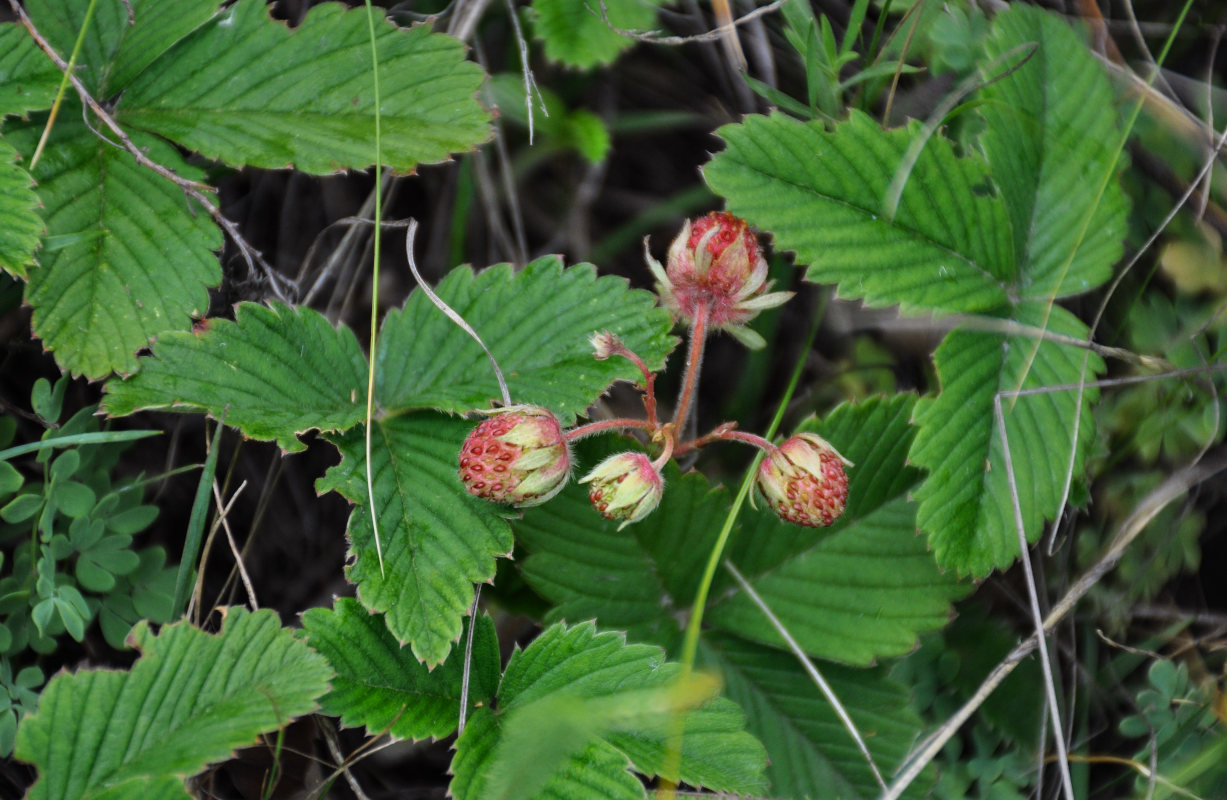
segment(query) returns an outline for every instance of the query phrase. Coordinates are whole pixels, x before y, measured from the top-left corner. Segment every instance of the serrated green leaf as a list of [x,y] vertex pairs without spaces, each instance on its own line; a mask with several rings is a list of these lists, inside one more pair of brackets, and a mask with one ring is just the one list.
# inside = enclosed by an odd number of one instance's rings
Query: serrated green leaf
[[[1060,17],[1031,6],[1014,6],[994,17],[991,36],[986,41],[981,113],[989,126],[981,138],[995,184],[1000,188],[1016,233],[1017,257],[1025,277],[1020,287],[1023,298],[1052,298],[1086,291],[1106,281],[1123,250],[1128,201],[1116,179],[1119,137],[1113,91],[1101,67],[1084,42]],[[1038,48],[1026,63],[1000,80],[988,69],[1004,70],[1020,60],[1028,44]],[[1017,50],[1012,62],[1002,56]]]
[[[219,4],[216,0],[132,0],[128,3],[97,3],[85,34],[75,72],[94,96],[101,99],[115,96],[139,73],[185,35],[197,27],[216,12]],[[34,0],[27,5],[31,21],[64,58],[72,52],[85,19],[88,4],[73,0]]]
[[37,713],[26,718],[18,730],[16,756],[39,767],[40,778],[27,796],[33,800],[123,795],[118,789],[148,781],[163,784],[171,777],[180,779],[178,797],[187,797],[180,780],[198,771],[208,762],[221,759],[259,734],[286,725],[293,717],[314,711],[317,698],[326,691],[331,673],[323,659],[281,627],[275,613],[229,609],[220,634],[210,635],[182,623],[165,628],[155,637],[143,623],[131,634],[143,654],[129,672],[89,670],[57,675],[44,690]]
[[38,47],[23,27],[15,23],[0,24],[0,120],[7,115],[24,115],[29,112],[50,106],[61,79],[61,73],[50,60]]
[[[949,619],[951,601],[968,590],[941,573],[914,527],[915,508],[905,497],[920,473],[907,468],[904,461],[913,433],[908,421],[915,398],[904,395],[839,407],[824,423],[805,428],[817,431],[857,465],[849,470],[850,493],[846,513],[833,527],[822,531],[783,524],[767,511],[743,511],[742,523],[729,540],[728,555],[811,654],[856,665],[904,653],[914,647],[917,632],[939,628]],[[714,490],[697,474],[681,476],[669,465],[663,500],[656,512],[622,532],[594,515],[582,487],[568,487],[550,505],[526,510],[523,519],[514,524],[518,540],[531,554],[524,560],[523,575],[538,593],[557,604],[549,618],[574,620],[595,617],[603,627],[629,630],[633,636],[673,646],[679,622],[693,601],[699,575],[731,502],[725,489]],[[721,570],[714,585],[707,619],[715,626],[776,646],[781,642],[761,614]]]
[[[399,644],[389,631],[382,615],[371,614],[352,598],[337,598],[334,609],[311,609],[302,616],[309,645],[325,656],[337,674],[332,683],[332,690],[320,700],[323,713],[339,716],[347,727],[364,726],[371,735],[386,733],[402,739],[444,738],[454,732],[458,722],[463,664],[463,646],[441,666],[431,671]],[[500,667],[497,636],[490,616],[482,615],[474,634],[471,680],[468,699],[470,709],[488,706],[497,689]]]
[[984,164],[974,158],[957,158],[950,143],[937,135],[929,140],[910,171],[893,221],[885,217],[884,205],[889,188],[909,146],[920,131],[918,125],[887,131],[866,115],[855,110],[830,133],[819,122],[804,123],[778,113],[768,117],[756,116],[718,130],[728,146],[704,167],[704,176],[712,189],[728,198],[728,210],[773,234],[777,249],[796,251],[798,263],[809,264],[807,280],[838,283],[840,296],[863,298],[876,305],[899,303],[906,310],[957,312],[988,310],[1006,302],[1008,286],[1018,278],[1007,214],[999,197],[986,194],[988,177]]
[[[535,793],[534,800],[640,800],[646,797],[644,786],[628,769],[630,762],[624,754],[603,741],[599,740],[590,744],[551,775],[545,786]],[[449,794],[457,800],[477,800],[484,797],[485,777],[482,767],[488,763],[501,740],[502,719],[487,709],[479,709],[467,725],[463,739],[458,741],[452,767],[454,777],[449,787]]]
[[[877,797],[880,790],[863,756],[831,705],[791,655],[769,650],[734,637],[718,635],[709,637],[702,650],[703,663],[717,670],[725,679],[727,696],[741,707],[747,716],[747,729],[763,742],[771,758],[767,771],[772,798],[838,797],[851,799]],[[888,678],[882,669],[864,670],[824,663],[820,671],[851,716],[883,775],[890,775],[901,762],[921,732],[922,722],[910,705],[908,690]],[[907,796],[923,796],[923,781],[916,782]]]
[[635,44],[635,40],[613,30],[649,30],[655,25],[657,0],[604,0],[604,9],[607,19],[602,19],[602,4],[596,0],[534,0],[533,7],[536,19],[534,30],[536,37],[544,43],[545,54],[549,59],[583,69],[610,63],[624,50]]
[[[491,781],[490,766],[499,762],[498,751],[515,737],[514,725],[523,724],[539,731],[541,722],[533,713],[521,713],[551,702],[559,710],[569,702],[602,704],[601,708],[616,709],[621,699],[640,697],[645,690],[675,689],[681,673],[680,665],[664,662],[664,651],[647,645],[627,645],[622,634],[597,632],[592,622],[570,628],[552,625],[524,650],[513,653],[499,688],[497,713],[484,715],[458,739],[451,793],[459,799],[484,797]],[[763,788],[764,754],[758,742],[743,730],[744,718],[734,704],[717,697],[682,715],[684,731],[680,777],[687,783],[720,791],[754,792]],[[625,754],[637,770],[653,776],[663,768],[673,709],[666,702],[658,715],[639,708],[627,718],[588,730],[579,717],[570,717],[571,726],[601,740]],[[574,758],[575,742],[558,741],[554,743],[564,750],[561,765]],[[498,741],[488,741],[493,728]]]
[[[75,100],[65,102],[46,149],[34,172],[44,206],[43,217],[49,236],[101,231],[101,235],[82,238],[41,256],[41,266],[30,271],[25,299],[33,308],[33,329],[65,370],[97,379],[114,371],[133,372],[138,364],[134,352],[167,331],[188,329],[192,316],[202,316],[208,308],[207,286],[218,284],[222,273],[213,251],[222,245],[220,233],[205,211],[186,199],[180,188],[135,163],[129,153],[93,136],[81,122],[81,107]],[[190,179],[199,180],[204,174],[186,163],[171,146],[150,137],[134,135],[135,142],[155,161]],[[21,153],[32,153],[42,125],[28,124],[6,135]]]
[[305,448],[297,435],[311,429],[346,430],[365,417],[366,362],[355,337],[347,328],[335,328],[319,313],[309,308],[243,303],[236,307],[235,320],[213,319],[201,333],[174,332],[163,335],[154,345],[152,357],[141,359],[141,372],[127,379],[108,382],[103,407],[109,414],[120,416],[147,409],[187,412],[204,411],[258,440],[274,440],[288,452]]
[[[475,329],[499,362],[515,402],[547,406],[568,425],[616,380],[637,380],[640,373],[624,358],[595,361],[589,338],[596,331],[611,330],[652,367],[660,367],[676,341],[668,334],[673,322],[666,311],[656,308],[653,294],[629,288],[623,277],[598,277],[592,264],[580,264],[564,269],[560,257],[549,256],[532,261],[518,273],[505,263],[475,274],[465,266],[451,271],[435,291]],[[457,412],[486,407],[500,392],[488,360],[477,343],[439,311],[421,291],[413,292],[403,310],[388,313],[378,347],[377,399],[385,409],[428,407]]]
[[[729,549],[729,559],[750,579],[757,592],[807,653],[829,660],[865,667],[879,658],[904,655],[917,645],[917,633],[942,628],[951,616],[951,602],[969,590],[938,569],[922,538],[915,535],[915,505],[907,498],[918,474],[904,465],[914,431],[908,423],[915,398],[901,395],[836,408],[823,423],[809,422],[800,429],[819,433],[856,466],[850,467],[849,497],[844,516],[826,532],[805,534],[765,512],[746,518],[745,527]],[[782,647],[786,646],[755,604],[741,591],[713,604],[708,617],[712,624],[746,638]],[[813,542],[803,551],[795,548],[783,558],[790,539]]]
[[[18,153],[5,141],[0,138],[0,268],[17,278],[26,279],[28,267],[33,263],[33,255],[43,229],[43,223],[37,212],[40,202],[32,187],[34,182],[28,172],[16,163]],[[4,43],[0,37],[0,49]],[[0,106],[0,118],[4,110]],[[0,77],[0,88],[4,80]]]
[[[230,163],[275,168],[292,167],[318,175],[374,163],[370,41],[366,11],[329,2],[313,7],[295,30],[272,18],[262,0],[241,0],[196,29],[136,77],[124,91],[115,111],[121,123],[155,132],[211,157]],[[387,164],[406,172],[416,165],[446,160],[451,153],[469,150],[490,137],[489,114],[475,99],[483,76],[480,67],[465,58],[464,44],[421,25],[404,31],[385,21],[375,25],[381,87],[382,154]]]
[[[1089,381],[1105,369],[1102,360],[1092,353],[1085,377],[1081,374],[1086,350],[1046,341],[1036,349],[1034,338],[955,330],[934,355],[943,390],[937,398],[918,406],[915,418],[919,428],[909,456],[912,462],[929,470],[929,476],[915,494],[920,503],[916,522],[929,539],[939,565],[976,576],[1010,565],[1020,554],[1003,447],[993,417],[993,398],[998,392],[1014,390],[1020,384],[1024,390],[1075,384],[1083,377]],[[1044,520],[1055,517],[1071,464],[1070,456],[1075,416],[1079,411],[1076,390],[1060,390],[1013,399],[1003,397],[1002,406],[1026,538],[1031,543],[1039,536]],[[1034,325],[1048,315],[1048,331],[1085,340],[1087,327],[1059,306],[1046,313],[1043,303],[1020,304],[1016,315],[1020,322]],[[1083,394],[1078,431],[1078,453],[1071,465],[1075,479],[1082,473],[1084,454],[1095,437],[1091,406],[1099,392],[1088,388]]]
[[317,491],[337,491],[355,504],[348,525],[352,563],[347,572],[348,580],[358,585],[358,598],[368,610],[386,613],[386,625],[397,641],[410,643],[414,655],[432,667],[442,662],[461,633],[463,620],[473,599],[472,584],[492,580],[497,556],[510,555],[512,539],[505,508],[467,494],[458,476],[457,455],[473,423],[431,412],[417,412],[377,422],[371,438],[372,471],[384,571],[382,575],[369,514],[364,433],[360,428],[329,438],[342,453],[342,461],[317,482]]

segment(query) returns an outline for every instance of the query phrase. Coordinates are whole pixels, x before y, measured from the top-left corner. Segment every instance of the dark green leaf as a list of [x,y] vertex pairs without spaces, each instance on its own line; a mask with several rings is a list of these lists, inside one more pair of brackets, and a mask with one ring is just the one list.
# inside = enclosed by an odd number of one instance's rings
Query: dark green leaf
[[257,734],[283,726],[296,716],[313,711],[332,674],[321,657],[281,627],[274,612],[250,613],[231,607],[219,635],[208,635],[183,623],[165,628],[155,637],[144,624],[132,633],[143,654],[129,672],[90,670],[56,675],[44,690],[37,713],[25,719],[18,730],[16,756],[39,768],[40,778],[27,796],[32,800],[57,800],[82,797],[189,797],[181,782],[210,761],[225,758],[237,747],[250,744]]
[[[444,738],[456,730],[460,701],[465,637],[444,664],[431,671],[397,642],[386,626],[383,615],[371,614],[352,598],[337,598],[334,610],[315,608],[302,615],[309,645],[324,655],[337,674],[332,683],[332,690],[320,700],[323,712],[341,717],[343,724],[351,727],[363,725],[371,735],[386,733],[404,739]],[[471,681],[468,700],[471,709],[490,705],[497,688],[500,667],[497,637],[491,617],[482,615],[474,635]]]
[[466,494],[458,475],[458,452],[473,423],[432,412],[417,412],[377,422],[372,437],[373,481],[383,559],[382,573],[371,522],[367,485],[364,433],[360,428],[330,439],[342,453],[342,461],[317,482],[317,491],[337,491],[355,504],[348,525],[353,561],[346,576],[358,586],[358,598],[368,610],[386,613],[386,625],[398,642],[411,644],[413,655],[433,666],[443,662],[461,633],[463,619],[472,603],[473,584],[490,580],[495,574],[495,558],[511,554],[512,539],[504,508]]
[[[653,294],[628,288],[625,279],[609,276],[598,278],[593,265],[581,264],[564,269],[560,257],[549,256],[533,261],[518,272],[504,264],[476,273],[464,267],[453,270],[437,287],[437,294],[466,319],[490,348],[503,371],[515,402],[544,405],[569,424],[617,379],[636,380],[640,373],[624,358],[595,361],[588,338],[596,331],[611,330],[651,366],[659,367],[676,342],[669,334],[672,323],[667,312],[656,308]],[[489,361],[476,343],[417,291],[413,293],[402,310],[389,313],[379,343],[377,397],[384,408],[432,407],[454,412],[486,407],[500,393]]]
[[[367,12],[330,2],[314,6],[294,30],[271,18],[263,0],[240,0],[203,24],[133,78],[115,109],[122,123],[152,131],[223,162],[279,169],[288,167],[319,174],[374,164],[371,56]],[[445,161],[451,153],[469,150],[490,137],[489,115],[475,99],[484,74],[476,64],[466,59],[464,44],[421,25],[404,31],[381,19],[375,27],[381,85],[382,156],[395,169],[409,172],[416,164]]]
[[175,411],[205,411],[257,439],[274,440],[286,451],[302,450],[298,435],[311,429],[344,430],[359,422],[365,415],[366,362],[355,338],[347,328],[336,329],[321,315],[310,308],[294,308],[275,303],[270,307],[245,302],[237,307],[234,321],[214,319],[202,333],[168,333],[155,342],[152,357],[143,359],[141,373],[125,380],[108,382],[104,409],[117,416],[152,408]]

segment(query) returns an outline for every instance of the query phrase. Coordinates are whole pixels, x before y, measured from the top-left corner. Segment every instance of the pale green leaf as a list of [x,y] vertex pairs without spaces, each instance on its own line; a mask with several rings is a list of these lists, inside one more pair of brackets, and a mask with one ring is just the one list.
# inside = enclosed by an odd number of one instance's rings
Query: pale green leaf
[[[552,771],[544,786],[533,793],[533,800],[639,800],[646,797],[644,786],[629,769],[630,763],[628,757],[601,739],[590,743],[558,769]],[[457,742],[455,755],[451,767],[454,776],[448,793],[457,800],[484,800],[488,798],[485,768],[501,741],[503,719],[488,709],[480,709],[468,723],[463,737]]]
[[274,440],[287,452],[304,449],[297,435],[309,430],[345,430],[365,417],[366,363],[355,337],[347,328],[336,329],[321,315],[310,308],[294,308],[275,303],[271,307],[245,302],[236,307],[235,320],[211,319],[200,333],[174,332],[162,335],[154,345],[152,357],[141,359],[141,372],[124,380],[110,380],[103,406],[112,415],[124,415],[145,409],[208,413],[258,440]]
[[[136,787],[154,786],[151,797],[188,797],[180,781],[253,741],[258,734],[279,728],[316,708],[316,699],[326,691],[331,673],[323,659],[281,627],[275,613],[266,610],[254,614],[232,607],[219,634],[211,635],[182,623],[165,628],[155,637],[144,622],[131,634],[143,655],[128,672],[89,670],[57,675],[42,693],[37,712],[23,720],[17,735],[16,756],[37,766],[41,777],[27,796],[32,800],[51,800],[86,797],[131,797]],[[171,791],[172,779],[179,779],[179,792]]]
[[888,189],[919,129],[917,125],[886,131],[864,113],[854,111],[830,133],[818,122],[805,123],[777,113],[768,117],[756,116],[718,130],[727,145],[703,170],[712,189],[728,198],[728,210],[773,234],[776,249],[796,251],[798,263],[809,264],[808,280],[838,284],[840,296],[861,298],[878,305],[899,303],[907,310],[954,312],[985,310],[1002,305],[1017,274],[1008,217],[1001,199],[986,193],[987,173],[981,160],[956,157],[949,142],[937,135],[927,143],[910,171],[893,221],[883,211]]
[[[623,277],[598,277],[593,265],[581,264],[564,269],[560,257],[548,256],[533,261],[518,272],[504,264],[475,273],[464,267],[455,269],[438,285],[436,292],[476,330],[498,361],[515,402],[544,405],[569,424],[616,380],[639,380],[639,371],[624,357],[595,361],[589,336],[604,329],[615,333],[650,365],[659,368],[677,340],[668,334],[673,322],[667,312],[657,308],[652,293],[630,289]],[[477,343],[429,302],[424,293],[415,290],[402,310],[388,314],[379,343],[377,398],[385,409],[431,407],[457,412],[486,407],[500,394],[491,365]]]
[[[562,767],[597,737],[626,755],[636,770],[652,776],[662,771],[677,700],[655,690],[679,691],[680,665],[664,662],[664,651],[648,645],[628,645],[619,633],[597,633],[592,622],[572,627],[553,625],[524,650],[513,653],[498,690],[498,712],[471,733],[467,728],[458,741],[451,792],[460,799],[485,797],[492,780],[512,789],[515,785],[490,767],[501,763],[499,750],[524,739],[514,728],[522,724],[538,734],[542,721],[533,709],[552,708],[573,735],[551,738],[554,752],[542,755]],[[756,792],[764,788],[761,774],[766,761],[760,744],[744,731],[744,717],[732,702],[715,697],[682,714],[683,738],[680,778],[687,783],[720,791]],[[569,704],[593,710],[598,723],[589,725],[582,713],[565,712]],[[640,704],[649,697],[657,703],[656,710]],[[488,741],[494,726],[498,741]],[[544,776],[534,775],[534,780],[544,784]],[[525,796],[508,791],[504,796]]]
[[[241,0],[207,21],[133,79],[115,110],[122,124],[153,131],[210,157],[230,163],[273,168],[293,167],[317,175],[374,163],[371,55],[366,9],[345,9],[340,3],[317,4],[295,30],[271,18],[263,0]],[[404,31],[385,21],[376,23],[376,33],[381,87],[382,153],[386,163],[399,170],[410,171],[415,165],[446,160],[451,153],[469,150],[490,137],[489,114],[475,99],[483,74],[478,66],[465,58],[464,44],[421,25]]]
[[[118,94],[135,76],[187,34],[200,25],[218,10],[219,0],[132,0],[126,3],[98,2],[86,31],[75,72],[95,98],[108,98]],[[33,0],[26,4],[31,20],[65,60],[72,51],[85,20],[88,3],[77,0]]]
[[19,278],[26,278],[40,234],[43,230],[43,223],[37,212],[39,201],[32,188],[32,180],[28,172],[16,163],[17,154],[7,142],[0,138],[0,268]]
[[[40,267],[30,270],[25,299],[33,308],[33,328],[63,369],[97,379],[113,371],[132,372],[138,367],[135,352],[166,331],[188,329],[192,316],[202,316],[208,309],[207,287],[219,283],[222,274],[214,250],[222,246],[221,234],[203,209],[187,199],[181,189],[140,165],[125,151],[92,135],[82,123],[79,103],[70,99],[61,111],[45,152],[33,173],[44,208],[42,214],[49,237],[67,237],[65,247],[43,251]],[[183,161],[174,148],[148,136],[135,139],[151,158],[189,179],[200,180],[204,173]],[[31,154],[43,126],[28,124],[6,135],[22,154]]]
[[[817,431],[857,465],[849,469],[850,493],[846,513],[831,529],[817,530],[785,524],[766,511],[743,510],[741,524],[729,541],[727,553],[811,654],[855,665],[908,652],[915,645],[917,633],[942,627],[950,616],[950,602],[968,590],[940,572],[922,537],[915,536],[915,507],[906,499],[919,474],[904,464],[913,433],[908,423],[915,398],[902,395],[839,407],[824,423],[804,428]],[[667,485],[661,505],[653,514],[621,532],[593,512],[582,487],[567,487],[550,505],[529,509],[514,526],[519,542],[529,553],[522,570],[526,579],[539,594],[557,605],[548,618],[576,621],[594,616],[602,627],[629,630],[633,636],[671,646],[692,603],[701,569],[731,504],[726,490],[714,490],[697,474],[680,476],[672,465],[665,472]],[[722,571],[716,576],[708,618],[713,625],[774,646],[782,644],[762,615]]]
[[50,60],[38,47],[23,27],[14,23],[0,24],[0,120],[7,115],[21,115],[50,106],[61,79],[61,73]]
[[[388,734],[399,739],[443,738],[455,731],[458,722],[464,654],[463,646],[440,667],[430,671],[399,644],[386,627],[383,615],[371,614],[352,598],[337,598],[334,609],[313,608],[302,615],[309,645],[325,656],[336,673],[330,692],[320,700],[322,712],[340,717],[345,726],[364,726],[370,735]],[[474,633],[471,680],[468,699],[470,709],[487,706],[494,697],[499,679],[500,663],[497,637],[491,617],[483,614]]]
[[[993,398],[998,392],[1037,389],[1078,383],[1081,377],[1089,381],[1105,369],[1101,358],[1090,354],[1086,376],[1081,373],[1086,350],[1045,340],[1037,349],[1035,338],[955,330],[934,355],[943,392],[917,408],[916,421],[920,428],[909,454],[912,462],[929,470],[930,475],[915,494],[920,503],[916,522],[929,539],[940,565],[977,576],[1010,565],[1020,554],[1003,445],[993,418]],[[1079,408],[1076,389],[1060,389],[1001,401],[1026,539],[1035,542],[1045,521],[1056,516],[1071,466],[1071,447]],[[1099,392],[1088,388],[1083,394],[1078,425],[1078,453],[1072,464],[1074,481],[1081,475],[1086,449],[1095,438],[1091,406]],[[1063,308],[1055,307],[1048,318],[1048,331],[1085,340],[1088,328]],[[1037,325],[1046,313],[1042,303],[1032,302],[1017,307],[1018,321]]]
[[[1000,188],[1017,235],[1015,242],[1024,277],[1020,287],[1022,296],[1032,298],[1055,297],[1086,291],[1104,282],[1122,253],[1128,202],[1116,178],[1119,137],[1113,91],[1101,67],[1084,42],[1062,18],[1032,6],[1015,5],[994,17],[992,34],[986,41],[985,85],[980,110],[988,125],[981,139],[995,184]],[[998,81],[996,74],[1020,61],[1032,43],[1037,49],[1025,64]],[[1017,50],[1011,58],[1002,57]]]
[[632,31],[653,29],[656,18],[656,7],[661,0],[604,0],[606,18],[602,18],[602,9],[600,0],[534,0],[533,7],[536,19],[534,27],[535,37],[544,42],[545,55],[550,59],[571,66],[585,69],[612,62],[621,52],[635,44],[635,39],[619,33],[613,29]]
[[347,527],[353,560],[347,574],[350,581],[358,585],[358,598],[367,609],[386,613],[386,625],[398,642],[411,644],[413,655],[433,667],[443,661],[459,636],[473,596],[473,584],[493,579],[496,557],[510,554],[512,539],[505,508],[467,494],[458,476],[458,452],[473,423],[433,412],[417,412],[377,422],[371,438],[374,489],[384,570],[382,575],[370,518],[364,449],[364,432],[360,427],[331,439],[341,452],[343,460],[316,483],[319,491],[335,490],[355,504]]
[[[762,741],[771,757],[767,772],[772,798],[875,798],[881,792],[865,759],[832,706],[791,654],[768,650],[735,637],[716,635],[709,637],[702,650],[703,664],[718,671],[725,681],[725,695],[738,704],[747,716],[747,729]],[[921,719],[911,707],[908,690],[890,679],[881,668],[867,670],[822,663],[821,672],[854,721],[881,773],[889,776],[901,762],[921,732]],[[906,796],[923,796],[923,779]]]

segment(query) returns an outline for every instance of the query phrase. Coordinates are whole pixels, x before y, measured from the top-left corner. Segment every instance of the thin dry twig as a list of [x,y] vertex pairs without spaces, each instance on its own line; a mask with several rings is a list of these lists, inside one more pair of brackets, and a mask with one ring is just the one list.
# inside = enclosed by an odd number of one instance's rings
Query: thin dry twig
[[138,163],[173,183],[203,207],[238,247],[253,275],[262,274],[276,297],[284,302],[290,303],[289,295],[295,287],[278,274],[259,252],[246,242],[235,224],[223,215],[210,196],[216,190],[212,186],[181,177],[168,168],[150,159],[131,139],[111,115],[89,92],[82,82],[68,70],[69,65],[40,33],[16,0],[9,0],[9,4],[35,42],[70,80],[82,101],[111,130],[123,147]]
[[883,791],[887,791],[887,786],[862,736],[841,701],[796,640],[753,587],[731,562],[726,560],[723,565],[731,573],[742,589],[768,620],[787,645],[800,664],[831,705],[857,746],[870,768],[876,781]]
[[[223,515],[220,520],[236,565],[237,570],[247,593],[252,611],[258,611],[259,607],[253,585],[247,572],[243,560],[232,533],[228,518]],[[218,507],[223,506],[220,488],[215,480],[212,487],[215,501]],[[243,491],[247,484],[245,480],[239,486],[232,497],[231,502]]]
[[[1227,445],[1223,445],[1201,461],[1176,472],[1144,497],[1127,519],[1122,522],[1104,555],[1077,580],[1049,612],[1042,625],[1044,633],[1051,631],[1098,582],[1118,564],[1126,549],[1151,520],[1168,504],[1196,486],[1227,468]],[[906,766],[883,796],[883,800],[897,800],[907,788],[978,708],[1027,655],[1036,649],[1039,637],[1034,633],[1019,642],[990,673],[969,700],[909,756]]]
[[641,31],[621,29],[615,26],[610,22],[606,5],[604,0],[599,0],[600,14],[587,5],[588,11],[599,17],[611,31],[639,41],[671,46],[676,46],[694,42],[704,42],[720,40],[728,35],[726,31],[773,12],[782,6],[788,0],[775,0],[767,5],[756,9],[728,23],[705,33],[682,37],[664,35],[656,31]]
[[[195,609],[199,607],[198,601],[202,596],[208,558],[216,534],[246,484],[245,480],[224,507],[219,506],[216,516],[208,534],[202,551],[196,581],[185,616],[191,618]],[[216,494],[217,486],[215,481],[213,488]]]

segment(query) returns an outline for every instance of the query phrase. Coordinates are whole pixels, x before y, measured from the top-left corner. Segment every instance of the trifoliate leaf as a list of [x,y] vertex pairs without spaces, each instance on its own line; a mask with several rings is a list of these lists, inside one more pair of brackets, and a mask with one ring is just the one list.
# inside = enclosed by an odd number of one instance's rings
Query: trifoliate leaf
[[163,335],[154,345],[152,357],[141,359],[141,372],[125,380],[110,380],[103,406],[108,413],[119,416],[146,409],[208,413],[258,440],[274,440],[287,452],[304,449],[297,435],[309,430],[344,430],[358,423],[366,413],[366,362],[355,337],[347,328],[335,328],[322,315],[308,308],[242,303],[236,309],[235,320],[213,319],[198,333],[174,332]]
[[258,734],[284,726],[296,716],[313,711],[332,674],[323,659],[281,627],[275,613],[266,610],[253,614],[231,608],[219,634],[211,635],[182,623],[165,628],[155,637],[143,623],[131,634],[143,654],[129,672],[89,670],[57,675],[44,690],[37,713],[24,719],[17,733],[16,756],[37,766],[41,777],[27,796],[33,800],[56,800],[85,797],[189,797],[181,780],[253,741]]
[[[514,402],[546,406],[568,425],[616,380],[641,380],[639,371],[623,357],[595,361],[589,336],[603,330],[612,331],[652,367],[660,367],[677,340],[668,334],[673,322],[667,312],[656,307],[653,294],[629,288],[624,278],[609,276],[598,278],[594,266],[583,263],[564,269],[560,257],[549,256],[532,261],[519,272],[504,264],[475,273],[463,267],[452,270],[435,291],[477,331],[502,368]],[[429,302],[424,293],[415,290],[402,310],[388,314],[379,343],[377,398],[385,409],[432,407],[450,412],[487,407],[500,393],[490,363],[476,342]]]
[[[44,208],[42,214],[49,237],[60,237],[61,247],[42,251],[39,268],[31,269],[24,299],[33,307],[33,328],[64,370],[101,379],[113,371],[132,372],[138,367],[135,352],[166,331],[188,329],[192,316],[202,316],[209,308],[206,287],[219,283],[222,274],[214,250],[222,246],[220,233],[205,211],[187,198],[179,187],[136,163],[129,153],[92,135],[83,125],[79,103],[69,99],[61,111],[47,147],[33,173]],[[190,179],[199,180],[204,173],[184,162],[175,149],[153,138],[134,135],[134,140],[155,161]],[[24,155],[31,155],[42,127],[41,119],[5,135]]]
[[[712,189],[728,198],[728,210],[773,234],[776,249],[796,251],[798,264],[808,264],[807,280],[839,284],[840,296],[863,298],[876,305],[899,303],[906,310],[960,312],[992,309],[1007,301],[1007,287],[1018,278],[1006,210],[999,197],[983,193],[988,179],[984,163],[975,158],[957,158],[950,143],[938,135],[929,140],[910,169],[900,171],[910,144],[920,133],[919,125],[886,131],[864,113],[854,111],[830,133],[818,122],[804,123],[778,113],[769,117],[753,116],[717,131],[728,145],[703,170]],[[886,206],[888,189],[898,173],[907,177],[893,220]]]
[[[276,169],[290,167],[319,175],[374,163],[371,47],[366,9],[345,9],[341,3],[316,4],[294,30],[271,18],[263,0],[240,0],[203,24],[133,78],[116,107],[120,122],[157,133],[210,157],[228,162]],[[463,43],[421,25],[404,31],[381,19],[375,25],[381,87],[382,156],[387,164],[406,172],[418,164],[445,161],[451,153],[469,150],[490,137],[489,114],[475,99],[484,74],[476,64],[466,58]]]
[[[733,703],[719,698],[704,699],[716,686],[680,682],[681,666],[664,662],[664,651],[647,645],[628,645],[619,633],[597,633],[592,622],[572,627],[553,625],[524,650],[512,655],[499,688],[497,712],[481,711],[457,742],[451,793],[460,800],[468,798],[552,796],[550,781],[578,758],[595,756],[590,747],[598,741],[624,753],[637,771],[653,776],[665,768],[675,715],[680,713],[683,732],[680,779],[718,791],[755,792],[763,789],[764,754],[760,744],[743,730],[744,718]],[[549,737],[547,748],[540,748],[542,726],[549,719],[559,720],[567,735]],[[549,774],[540,774],[533,758],[557,765]],[[606,782],[611,777],[603,770],[597,777]]]
[[335,490],[354,503],[348,526],[353,561],[346,576],[358,585],[358,599],[368,610],[386,613],[386,625],[397,641],[410,644],[414,655],[432,667],[444,661],[459,636],[473,596],[473,584],[493,579],[496,557],[510,554],[512,539],[505,508],[467,494],[458,476],[458,453],[473,423],[432,412],[417,412],[377,422],[371,440],[372,473],[383,560],[382,574],[371,521],[367,487],[364,431],[360,428],[330,439],[342,453],[342,461],[317,482],[317,491]]
[[[402,647],[390,633],[382,615],[370,613],[352,598],[337,598],[334,609],[313,608],[302,615],[309,645],[324,655],[337,674],[332,683],[332,690],[320,700],[323,713],[339,716],[345,726],[364,726],[370,735],[386,734],[405,739],[443,738],[456,730],[461,695],[465,637],[443,665],[431,671],[414,657],[411,651]],[[500,665],[497,636],[490,616],[482,615],[474,632],[471,675],[468,699],[470,710],[490,705],[498,685]]]

